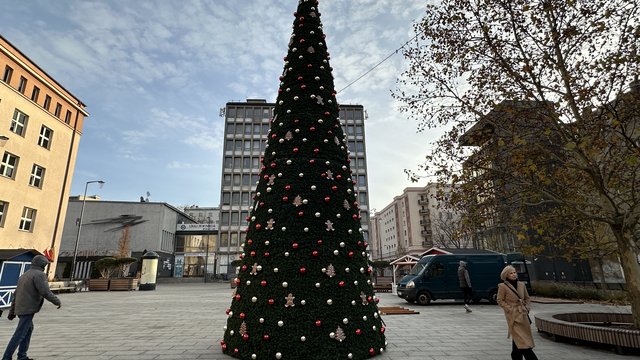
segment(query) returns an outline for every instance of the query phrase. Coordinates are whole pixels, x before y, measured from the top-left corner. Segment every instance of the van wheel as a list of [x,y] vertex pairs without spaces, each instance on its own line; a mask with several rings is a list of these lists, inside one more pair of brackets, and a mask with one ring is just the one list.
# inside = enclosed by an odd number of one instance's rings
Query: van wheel
[[422,292],[418,294],[416,301],[417,304],[422,305],[429,305],[431,301],[431,297],[429,293],[425,292]]
[[497,303],[497,290],[494,289],[489,292],[489,302],[492,304],[496,305]]

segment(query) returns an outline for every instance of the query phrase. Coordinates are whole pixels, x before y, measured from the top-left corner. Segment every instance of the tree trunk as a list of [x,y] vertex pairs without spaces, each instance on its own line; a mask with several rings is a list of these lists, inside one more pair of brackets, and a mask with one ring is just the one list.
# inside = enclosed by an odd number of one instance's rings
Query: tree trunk
[[598,257],[597,261],[598,269],[600,273],[601,278],[600,279],[601,289],[603,290],[607,290],[606,280],[604,270],[603,262],[603,258],[602,257]]
[[633,316],[634,325],[636,329],[640,329],[640,270],[635,249],[630,246],[633,242],[633,235],[631,231],[624,231],[622,226],[611,225],[611,230],[616,238],[619,249],[621,262],[625,277],[625,281],[631,298],[631,308]]

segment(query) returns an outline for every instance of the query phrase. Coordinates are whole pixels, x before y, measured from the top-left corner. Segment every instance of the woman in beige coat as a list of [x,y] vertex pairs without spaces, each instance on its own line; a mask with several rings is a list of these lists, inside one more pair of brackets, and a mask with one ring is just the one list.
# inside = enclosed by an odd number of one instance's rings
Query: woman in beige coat
[[504,311],[508,327],[508,337],[512,337],[512,345],[511,360],[517,360],[534,360],[538,359],[532,349],[534,345],[529,317],[528,315],[530,302],[529,294],[524,283],[518,282],[516,269],[513,266],[509,265],[503,269],[500,276],[503,281],[498,287],[497,301]]

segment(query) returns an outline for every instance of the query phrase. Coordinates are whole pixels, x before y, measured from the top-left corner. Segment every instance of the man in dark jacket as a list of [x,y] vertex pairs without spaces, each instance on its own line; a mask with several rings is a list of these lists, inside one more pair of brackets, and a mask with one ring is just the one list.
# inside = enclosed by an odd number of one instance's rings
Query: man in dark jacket
[[14,352],[18,349],[18,360],[34,360],[27,356],[30,340],[33,330],[33,318],[35,314],[40,311],[45,299],[61,308],[61,302],[56,295],[51,292],[49,286],[47,276],[44,272],[44,268],[49,264],[49,260],[45,257],[41,255],[37,255],[32,260],[30,269],[20,277],[13,297],[13,301],[7,318],[12,321],[17,315],[19,319],[17,327],[5,350],[2,360],[11,360]]
[[459,285],[464,295],[464,307],[467,312],[472,312],[469,306],[473,298],[473,293],[468,271],[466,268],[466,261],[460,261],[459,264],[458,273]]

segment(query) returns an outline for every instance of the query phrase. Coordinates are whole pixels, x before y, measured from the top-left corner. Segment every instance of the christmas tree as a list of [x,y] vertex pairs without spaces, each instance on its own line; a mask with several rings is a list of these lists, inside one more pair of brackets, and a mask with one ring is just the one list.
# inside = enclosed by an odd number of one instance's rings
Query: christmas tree
[[240,268],[221,345],[224,353],[242,359],[365,359],[382,352],[386,345],[383,326],[370,278],[371,269],[365,252],[367,245],[361,232],[359,208],[349,165],[349,156],[339,117],[339,111],[317,0],[300,0],[296,14],[274,112],[246,236]]

